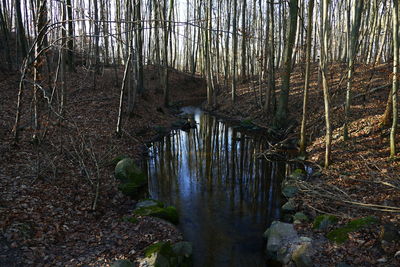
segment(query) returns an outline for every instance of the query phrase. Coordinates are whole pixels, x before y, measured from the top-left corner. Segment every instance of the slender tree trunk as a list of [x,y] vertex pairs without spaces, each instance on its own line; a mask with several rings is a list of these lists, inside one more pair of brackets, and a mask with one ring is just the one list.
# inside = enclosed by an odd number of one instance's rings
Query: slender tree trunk
[[332,137],[330,116],[331,118],[330,109],[330,102],[329,89],[327,79],[327,59],[328,51],[327,53],[328,45],[328,37],[329,19],[328,14],[329,4],[329,0],[321,0],[321,22],[320,29],[321,27],[320,40],[321,53],[320,60],[320,65],[322,77],[322,81],[324,97],[325,120],[326,126],[326,134],[325,141],[326,145],[324,165],[326,169],[330,164],[331,160],[331,141]]
[[300,153],[305,156],[306,150],[306,124],[307,116],[308,96],[308,92],[310,76],[310,64],[311,52],[312,40],[313,22],[312,17],[313,19],[314,0],[309,0],[308,12],[307,39],[306,58],[305,81],[304,89],[303,108],[303,112],[301,125],[300,138]]
[[232,73],[232,88],[231,93],[232,101],[234,104],[236,100],[237,80],[237,49],[238,51],[237,42],[237,0],[234,0],[233,9],[234,9],[233,20],[233,29],[232,27],[233,35],[233,54]]
[[396,137],[397,129],[398,113],[397,102],[398,80],[398,75],[399,53],[399,27],[398,22],[399,18],[398,11],[399,13],[398,6],[398,0],[393,0],[393,14],[392,12],[393,20],[393,54],[394,58],[393,65],[393,82],[391,94],[392,94],[392,125],[390,133],[390,158],[394,158],[396,155]]
[[69,70],[70,72],[74,72],[76,71],[75,67],[74,52],[74,25],[72,9],[72,5],[71,0],[67,0],[66,2],[67,6],[68,20],[68,40],[67,44],[68,48],[68,59],[67,59]]
[[129,79],[129,72],[132,55],[131,53],[130,53],[126,61],[125,69],[122,83],[121,88],[118,113],[117,124],[116,133],[119,137],[121,134],[121,123],[122,119],[123,103],[123,97],[125,93],[126,83],[127,79]]
[[246,11],[247,5],[246,0],[241,0],[243,1],[242,10],[242,21],[241,25],[242,29],[242,37],[241,50],[242,48],[241,55],[241,75],[242,79],[246,79],[247,74],[246,71],[247,70],[246,65],[247,60],[246,57],[246,33],[247,35],[246,28]]

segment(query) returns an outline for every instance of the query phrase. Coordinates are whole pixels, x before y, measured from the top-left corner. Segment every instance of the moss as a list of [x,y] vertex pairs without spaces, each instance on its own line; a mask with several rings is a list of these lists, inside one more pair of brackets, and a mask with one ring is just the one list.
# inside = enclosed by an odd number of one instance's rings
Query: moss
[[343,243],[348,240],[348,234],[359,230],[366,226],[377,223],[378,222],[377,218],[372,216],[368,216],[363,218],[357,219],[350,222],[343,227],[335,229],[328,233],[327,237],[332,241],[333,241],[339,244]]
[[134,211],[134,214],[142,216],[148,216],[157,217],[168,221],[174,224],[178,224],[179,222],[179,218],[178,213],[175,207],[171,206],[164,208],[157,206],[151,206],[147,207],[143,207],[139,208]]
[[336,216],[330,215],[321,215],[317,217],[316,217],[313,224],[313,228],[316,229],[321,229],[319,230],[326,229],[329,225],[336,224],[338,220],[338,219]]
[[145,249],[144,253],[146,257],[150,257],[155,253],[159,253],[164,256],[175,256],[175,253],[174,253],[170,242],[168,241],[166,242],[158,242],[149,246]]
[[132,182],[130,183],[123,183],[118,186],[118,189],[125,195],[131,197],[136,197],[141,186],[136,184],[137,183]]

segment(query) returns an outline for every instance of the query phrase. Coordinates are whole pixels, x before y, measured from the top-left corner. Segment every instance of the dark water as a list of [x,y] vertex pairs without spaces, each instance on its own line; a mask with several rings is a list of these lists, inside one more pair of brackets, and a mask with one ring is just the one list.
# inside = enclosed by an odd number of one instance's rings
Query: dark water
[[196,129],[187,132],[179,130],[173,132],[161,141],[154,143],[150,150],[150,158],[148,163],[149,185],[150,196],[171,205],[176,206],[180,214],[180,222],[179,227],[182,231],[185,239],[193,243],[194,251],[194,266],[267,266],[264,256],[264,242],[262,235],[270,222],[279,217],[279,208],[281,204],[279,186],[281,180],[286,170],[285,164],[258,159],[254,156],[257,152],[263,151],[267,145],[265,139],[259,136],[246,133],[195,108],[184,108],[184,113],[193,114],[198,125]]

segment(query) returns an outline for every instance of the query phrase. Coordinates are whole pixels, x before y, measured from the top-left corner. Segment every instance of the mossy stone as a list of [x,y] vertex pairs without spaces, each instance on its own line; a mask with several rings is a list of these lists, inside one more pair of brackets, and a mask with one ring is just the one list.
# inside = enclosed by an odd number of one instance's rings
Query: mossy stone
[[329,226],[337,223],[338,219],[336,216],[330,215],[319,215],[321,216],[317,216],[314,221],[313,226],[314,229],[323,230],[327,229]]
[[147,207],[144,207],[138,208],[134,210],[134,214],[142,216],[149,216],[161,218],[174,224],[178,224],[179,222],[179,218],[178,213],[176,208],[172,206],[165,207],[165,208],[157,206],[151,206]]
[[134,160],[130,158],[125,158],[120,161],[117,164],[115,168],[115,177],[120,180],[124,183],[131,183],[133,182],[139,186],[141,186],[147,183],[147,178],[145,174],[138,168],[134,162]]
[[374,224],[378,222],[377,218],[373,216],[367,216],[369,217],[365,217],[358,219],[354,220],[350,222],[343,227],[330,231],[327,235],[328,239],[329,239],[334,242],[339,244],[343,243],[348,240],[348,234],[359,230],[366,226]]
[[171,244],[170,242],[159,242],[149,246],[145,250],[145,254],[147,266],[162,267],[187,267],[192,266],[192,248],[190,242],[179,242],[175,244]]

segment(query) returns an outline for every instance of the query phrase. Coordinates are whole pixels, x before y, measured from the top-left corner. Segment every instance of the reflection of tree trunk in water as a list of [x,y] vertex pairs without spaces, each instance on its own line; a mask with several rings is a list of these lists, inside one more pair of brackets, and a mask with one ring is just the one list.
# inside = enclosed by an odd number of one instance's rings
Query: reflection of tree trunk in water
[[207,122],[206,135],[205,142],[206,168],[206,173],[207,183],[209,190],[212,190],[212,181],[211,176],[212,164],[211,166],[212,159],[212,155],[211,151],[212,147],[212,132],[211,121],[211,117],[208,117],[206,121]]
[[225,125],[224,130],[224,140],[225,150],[226,166],[226,178],[227,182],[229,179],[230,169],[229,152],[228,154],[229,148],[229,140],[228,138],[229,130],[227,125]]

